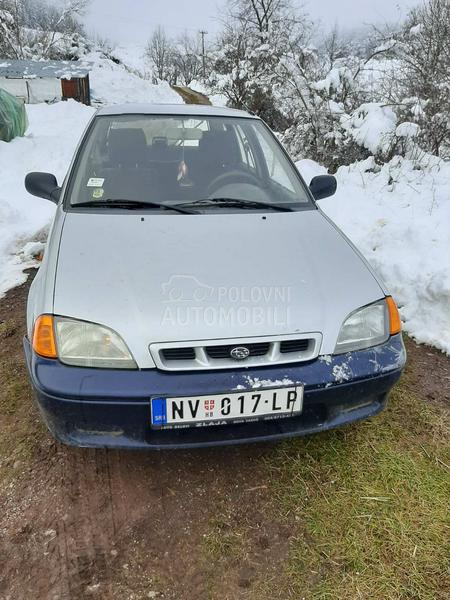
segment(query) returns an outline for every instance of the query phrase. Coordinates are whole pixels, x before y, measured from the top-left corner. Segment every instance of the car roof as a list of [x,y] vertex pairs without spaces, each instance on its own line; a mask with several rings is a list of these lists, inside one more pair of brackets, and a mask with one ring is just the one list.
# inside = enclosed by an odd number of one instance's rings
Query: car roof
[[226,117],[233,117],[259,119],[258,117],[241,110],[224,107],[206,105],[184,104],[122,104],[103,107],[97,111],[97,115],[119,115],[138,114],[159,115],[202,116],[207,117],[211,116]]

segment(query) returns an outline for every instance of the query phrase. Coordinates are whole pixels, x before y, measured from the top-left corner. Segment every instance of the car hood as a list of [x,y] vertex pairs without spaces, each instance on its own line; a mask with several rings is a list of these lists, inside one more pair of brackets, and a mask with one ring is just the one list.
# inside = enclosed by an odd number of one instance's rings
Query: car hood
[[107,325],[123,337],[141,369],[154,366],[148,348],[152,342],[206,340],[314,332],[323,334],[321,354],[332,354],[342,321],[353,310],[383,297],[383,291],[364,261],[338,229],[317,209],[290,213],[229,213],[196,215],[136,213],[67,213],[60,243],[54,294],[54,313]]

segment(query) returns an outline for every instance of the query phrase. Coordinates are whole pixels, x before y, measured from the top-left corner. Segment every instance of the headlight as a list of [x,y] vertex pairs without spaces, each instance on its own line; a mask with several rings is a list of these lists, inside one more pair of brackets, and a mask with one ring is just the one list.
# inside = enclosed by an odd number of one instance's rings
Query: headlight
[[80,321],[62,317],[54,317],[54,324],[56,339],[57,354],[61,362],[71,365],[90,367],[126,369],[136,369],[137,366],[131,354],[122,338],[112,330],[104,326],[88,322]]
[[357,310],[352,313],[347,317],[342,326],[339,334],[334,353],[337,354],[368,348],[383,343],[389,338],[390,332],[390,315],[388,310],[388,306],[385,299]]

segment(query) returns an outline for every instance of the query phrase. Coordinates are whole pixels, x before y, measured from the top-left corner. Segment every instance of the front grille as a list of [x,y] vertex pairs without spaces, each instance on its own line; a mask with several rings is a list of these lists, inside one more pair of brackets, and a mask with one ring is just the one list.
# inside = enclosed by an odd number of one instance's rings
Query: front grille
[[280,342],[280,352],[284,354],[284,353],[299,352],[303,352],[308,349],[309,339],[294,339],[292,340],[285,340]]
[[[251,338],[215,340],[213,345],[210,340],[185,342],[183,346],[174,342],[152,343],[149,348],[156,366],[162,370],[175,371],[227,369],[243,368],[300,362],[312,360],[318,356],[323,336],[319,333],[304,334]],[[230,355],[231,350],[241,346],[249,349],[249,356],[241,360],[237,360]]]
[[[225,345],[207,346],[205,349],[208,356],[213,359],[224,359],[230,357],[230,353],[232,349],[237,347],[239,344],[234,344],[230,345]],[[270,342],[262,342],[258,343],[242,344],[242,345],[249,350],[249,356],[262,356],[266,354],[269,350],[270,346]]]
[[167,348],[162,350],[161,352],[165,360],[169,361],[186,360],[195,360],[195,351],[193,347],[180,347],[176,348]]

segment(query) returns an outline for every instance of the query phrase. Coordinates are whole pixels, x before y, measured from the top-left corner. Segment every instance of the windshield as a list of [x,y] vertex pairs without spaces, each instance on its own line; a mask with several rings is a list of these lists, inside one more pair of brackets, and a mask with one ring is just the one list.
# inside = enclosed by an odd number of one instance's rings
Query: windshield
[[[96,117],[77,161],[69,196],[71,205],[114,207],[115,200],[118,208],[123,207],[125,201],[163,205],[188,206],[196,201],[201,210],[236,210],[246,202],[246,209],[261,209],[261,204],[286,205],[295,210],[310,204],[310,200],[295,170],[266,126],[257,119],[235,118],[144,115],[116,115]],[[232,204],[230,200],[243,202]]]

